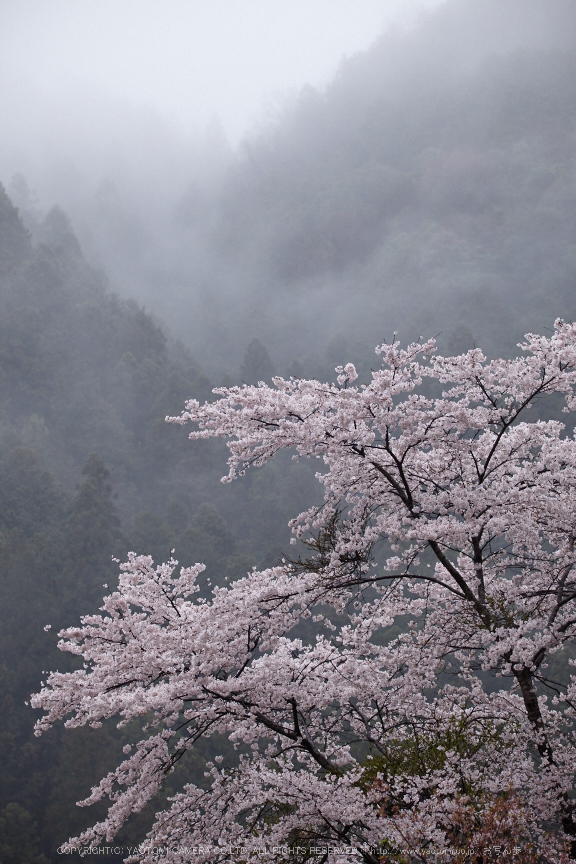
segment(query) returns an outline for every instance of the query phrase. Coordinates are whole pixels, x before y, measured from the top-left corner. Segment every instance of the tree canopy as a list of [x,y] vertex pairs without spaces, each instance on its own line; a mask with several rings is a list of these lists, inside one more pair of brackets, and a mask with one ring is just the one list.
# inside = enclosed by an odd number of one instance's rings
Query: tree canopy
[[541,420],[533,413],[543,398],[563,398],[567,416],[576,410],[576,326],[558,320],[552,338],[528,334],[517,359],[487,361],[478,348],[454,357],[436,356],[433,340],[403,348],[396,342],[379,346],[382,364],[361,387],[353,364],[337,368],[337,383],[275,378],[273,385],[220,388],[215,402],[189,401],[176,423],[198,423],[191,439],[226,438],[230,452],[228,482],[287,448],[298,458],[318,458],[325,501],[293,519],[294,541],[305,540],[311,553],[214,588],[208,596],[197,587],[203,564],[179,570],[174,560],[155,567],[150,557],[131,555],[101,610],[60,633],[60,648],[84,660],[77,671],[51,674],[32,704],[47,711],[36,727],[39,734],[61,718],[71,727],[95,726],[116,715],[122,724],[144,721],[144,736],[125,747],[125,760],[96,786],[84,804],[110,799],[108,816],[71,842],[73,848],[111,840],[128,817],[145,805],[180,759],[204,738],[228,739],[238,751],[210,762],[206,784],[188,784],[157,817],[148,840],[131,861],[184,863],[191,859],[214,862],[259,860],[333,862],[427,860],[431,853],[487,845],[487,826],[493,825],[490,841],[510,845],[511,860],[562,862],[576,856],[575,780],[576,682],[571,670],[576,623],[575,535],[576,441],[557,420]]

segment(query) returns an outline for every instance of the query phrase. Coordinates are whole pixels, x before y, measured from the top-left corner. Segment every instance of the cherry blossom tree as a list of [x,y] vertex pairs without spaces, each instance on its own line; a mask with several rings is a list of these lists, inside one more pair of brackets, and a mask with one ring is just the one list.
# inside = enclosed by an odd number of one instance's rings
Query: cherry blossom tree
[[545,396],[562,401],[567,415],[576,410],[576,325],[557,321],[551,338],[528,334],[519,359],[487,361],[478,348],[458,357],[436,357],[433,340],[403,348],[396,342],[378,347],[382,363],[367,385],[357,386],[354,366],[337,367],[337,383],[275,378],[273,384],[218,389],[216,401],[203,405],[191,400],[175,423],[197,424],[190,438],[227,438],[230,452],[228,482],[290,448],[296,458],[318,458],[325,501],[293,519],[294,542],[307,543],[308,552],[201,596],[197,582],[202,565],[178,570],[175,560],[155,567],[151,559],[131,554],[100,613],[61,633],[60,647],[83,659],[83,669],[50,675],[32,704],[46,712],[37,725],[38,735],[60,718],[69,726],[96,726],[115,716],[124,724],[144,718],[143,738],[125,749],[126,759],[95,788],[85,804],[109,798],[108,818],[71,842],[75,847],[111,841],[130,814],[141,809],[160,787],[166,774],[202,737],[225,736],[238,748],[236,760],[213,759],[203,786],[187,785],[157,817],[146,845],[130,860],[184,862],[308,861],[333,863],[430,860],[432,851],[485,846],[493,823],[509,845],[510,860],[561,862],[575,857],[576,683],[571,671],[576,623],[576,440],[559,421],[535,419]]

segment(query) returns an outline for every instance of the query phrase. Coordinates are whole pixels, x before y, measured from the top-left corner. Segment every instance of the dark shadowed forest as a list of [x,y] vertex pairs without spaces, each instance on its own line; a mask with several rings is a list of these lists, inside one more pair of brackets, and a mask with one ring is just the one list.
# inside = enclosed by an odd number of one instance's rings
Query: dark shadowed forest
[[[35,196],[33,179],[5,176],[0,191],[0,585],[1,607],[0,864],[44,864],[58,861],[57,846],[96,817],[74,805],[117,759],[124,732],[57,729],[37,740],[31,733],[36,714],[25,704],[47,670],[72,666],[56,649],[57,631],[98,607],[105,585],[114,584],[116,564],[130,549],[166,561],[173,549],[180,563],[206,562],[205,578],[215,584],[276,563],[289,548],[288,520],[318,495],[310,465],[279,460],[233,486],[222,484],[224,446],[210,441],[187,442],[186,429],[164,423],[165,416],[180,413],[186,398],[210,399],[213,387],[285,376],[333,378],[335,365],[355,361],[362,378],[377,363],[373,347],[397,333],[403,342],[437,335],[441,352],[461,353],[476,345],[490,355],[512,355],[525,331],[547,332],[556,317],[576,317],[576,7],[572,2],[452,0],[425,18],[414,32],[383,35],[369,51],[347,59],[325,93],[306,88],[233,151],[215,133],[210,156],[186,174],[156,210],[157,192],[121,175],[63,182],[62,194],[48,201]],[[152,811],[140,814],[121,839],[126,843],[142,841]],[[172,789],[186,770],[201,779],[206,753],[200,752],[174,775]]]

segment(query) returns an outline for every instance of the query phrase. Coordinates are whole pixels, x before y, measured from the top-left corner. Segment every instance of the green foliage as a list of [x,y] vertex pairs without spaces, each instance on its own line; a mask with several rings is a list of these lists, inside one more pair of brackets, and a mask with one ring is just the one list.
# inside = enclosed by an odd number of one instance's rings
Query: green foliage
[[[395,782],[404,777],[417,777],[422,779],[427,796],[433,797],[441,780],[446,762],[454,756],[464,761],[486,750],[486,761],[493,757],[494,747],[505,749],[508,745],[503,735],[504,730],[488,720],[479,721],[471,716],[464,716],[449,724],[438,722],[437,728],[419,728],[416,720],[404,737],[391,737],[385,752],[372,753],[363,764],[363,772],[358,784],[365,792],[370,794],[378,807],[389,815],[410,809],[412,805]],[[522,846],[522,857],[515,860],[537,864],[541,859],[533,855],[531,839],[526,832],[524,816],[520,803],[513,792],[493,795],[485,789],[480,775],[475,781],[468,780],[462,775],[460,787],[453,796],[454,808],[448,810],[443,826],[451,847],[451,859],[460,862],[466,861],[471,849],[502,845]],[[388,864],[410,864],[411,858],[403,856],[389,840],[383,839],[381,845],[382,861]]]
[[[493,745],[500,742],[503,731],[489,722],[480,722],[470,718],[463,718],[447,726],[439,723],[437,729],[425,728],[420,730],[415,722],[405,738],[391,738],[385,753],[372,754],[364,764],[364,770],[359,785],[366,790],[378,783],[386,787],[398,777],[405,776],[427,777],[435,772],[441,772],[450,753],[456,753],[462,760],[475,755],[489,743]],[[479,793],[481,789],[472,789],[465,783],[459,794],[466,795]]]

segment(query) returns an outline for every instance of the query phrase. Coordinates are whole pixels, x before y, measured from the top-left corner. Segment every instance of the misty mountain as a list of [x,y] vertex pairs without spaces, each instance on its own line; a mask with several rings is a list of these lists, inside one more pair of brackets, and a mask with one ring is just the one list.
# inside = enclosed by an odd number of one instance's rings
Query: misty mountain
[[210,393],[210,383],[182,348],[170,342],[157,324],[134,301],[122,300],[108,291],[105,278],[87,265],[65,215],[58,209],[51,210],[38,228],[42,241],[34,245],[4,190],[0,188],[0,288],[0,374],[2,382],[0,401],[0,442],[14,440],[31,447],[54,468],[63,482],[71,483],[90,454],[97,450],[113,470],[122,498],[121,507],[135,509],[135,497],[143,495],[142,478],[163,470],[173,441],[165,431],[164,416],[180,409],[184,399],[195,393],[204,398]]
[[[368,50],[344,61],[335,80],[323,93],[308,88],[247,137],[236,154],[231,154],[216,127],[200,149],[178,150],[167,132],[155,134],[149,153],[145,135],[131,160],[125,144],[114,165],[95,160],[92,177],[88,168],[62,183],[60,203],[70,212],[90,258],[105,267],[115,291],[140,298],[186,344],[214,378],[239,381],[245,352],[256,337],[267,351],[277,373],[332,375],[334,365],[352,359],[365,368],[373,364],[373,346],[397,331],[403,340],[439,334],[442,351],[461,351],[477,343],[490,353],[510,353],[525,331],[549,326],[557,315],[573,317],[575,208],[574,155],[576,9],[570,0],[451,0],[426,15],[414,29],[384,35]],[[37,237],[38,201],[17,182],[10,187],[28,226]]]
[[[545,4],[552,25],[538,43],[529,27],[530,9],[543,11],[542,3],[450,3],[438,10],[418,33],[381,39],[369,52],[347,61],[327,93],[304,92],[275,128],[246,143],[245,153],[228,176],[209,250],[211,291],[221,297],[220,314],[228,316],[230,332],[255,332],[265,345],[274,346],[276,364],[288,364],[295,357],[316,367],[327,365],[316,345],[344,338],[353,357],[370,363],[372,346],[397,330],[403,340],[439,334],[442,351],[461,351],[477,343],[491,353],[510,352],[526,330],[550,326],[555,315],[573,317],[576,250],[575,122],[576,118],[576,9],[566,4]],[[522,44],[522,26],[512,47],[504,32],[467,52],[474,24],[497,23],[499,9],[519,25],[526,16],[526,45]]]

